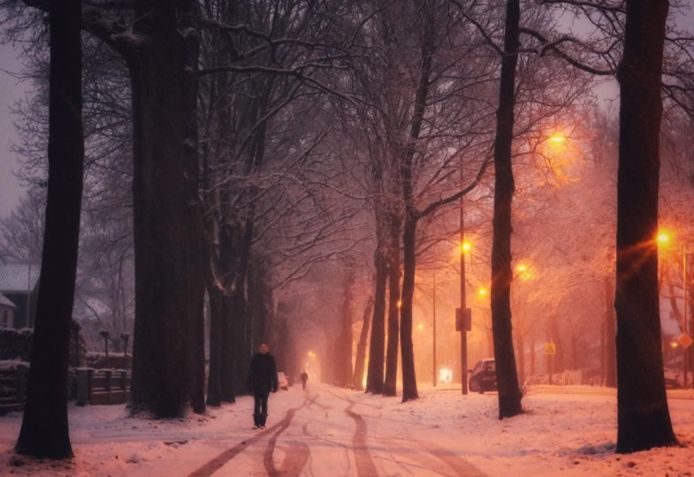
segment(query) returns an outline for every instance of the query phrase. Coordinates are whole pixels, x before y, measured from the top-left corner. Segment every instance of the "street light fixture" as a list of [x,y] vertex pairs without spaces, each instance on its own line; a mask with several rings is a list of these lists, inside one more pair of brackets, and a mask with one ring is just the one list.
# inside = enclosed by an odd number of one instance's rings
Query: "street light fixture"
[[560,145],[566,142],[567,138],[563,133],[559,132],[555,132],[548,137],[548,142],[553,145]]
[[466,240],[462,242],[460,247],[462,253],[468,253],[470,252],[472,248],[472,244],[468,241]]
[[671,243],[672,239],[672,235],[669,231],[661,229],[660,228],[657,234],[656,239],[656,240],[659,245],[664,247],[668,247]]

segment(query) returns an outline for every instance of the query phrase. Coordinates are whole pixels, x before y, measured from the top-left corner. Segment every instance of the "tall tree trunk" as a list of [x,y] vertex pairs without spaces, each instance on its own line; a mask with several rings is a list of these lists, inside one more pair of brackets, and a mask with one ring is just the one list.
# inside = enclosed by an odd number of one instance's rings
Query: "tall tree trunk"
[[401,305],[400,288],[401,263],[400,258],[401,250],[400,243],[401,221],[397,215],[390,216],[389,231],[388,267],[389,298],[388,307],[388,326],[386,360],[386,370],[383,394],[387,396],[396,396],[396,387],[398,363],[399,323],[400,305]]
[[512,232],[512,202],[514,190],[514,181],[512,167],[512,143],[514,124],[515,80],[518,56],[520,11],[519,0],[507,0],[504,48],[505,54],[502,58],[499,103],[497,114],[497,124],[494,148],[495,182],[493,225],[491,303],[495,358],[498,388],[499,418],[511,417],[521,413],[521,393],[518,381],[513,345],[512,328],[512,316],[510,302],[510,289],[512,278],[511,236]]
[[190,400],[195,367],[190,358],[194,349],[192,328],[201,315],[190,306],[203,286],[198,270],[201,258],[190,253],[198,238],[197,225],[199,221],[197,143],[191,125],[196,115],[198,40],[194,23],[195,1],[181,0],[175,3],[141,0],[135,3],[134,34],[147,38],[146,45],[128,57],[132,88],[134,144],[134,177],[133,181],[136,299],[132,389],[130,408],[133,412],[146,411],[157,417],[177,417],[184,413]]
[[234,349],[235,338],[233,317],[234,315],[234,296],[225,292],[222,296],[221,344],[220,381],[221,398],[222,402],[227,402],[231,403],[235,402],[235,393],[236,371]]
[[354,288],[356,277],[353,263],[347,263],[344,268],[345,272],[343,284],[343,298],[340,312],[341,318],[339,325],[339,331],[338,340],[336,343],[336,373],[335,380],[337,385],[346,387],[352,382],[352,358],[353,336],[352,324],[353,320],[353,308]]
[[419,218],[414,197],[413,161],[416,151],[416,143],[420,136],[430,89],[430,79],[435,48],[434,14],[430,4],[422,1],[422,26],[420,52],[421,63],[410,128],[405,148],[400,157],[400,175],[402,182],[401,188],[405,214],[405,221],[403,229],[403,277],[401,307],[401,361],[403,384],[402,402],[418,398],[412,337],[413,308],[416,264],[416,229]]
[[403,235],[403,276],[401,318],[401,360],[403,384],[402,402],[418,399],[418,395],[414,361],[414,354],[412,338],[414,285],[415,287],[416,228],[417,220],[408,214],[405,220]]
[[383,251],[383,243],[377,240],[377,248],[374,255],[375,266],[374,301],[371,338],[370,342],[366,392],[377,394],[383,393],[384,377],[385,318],[386,285],[387,277],[387,260]]
[[354,372],[352,382],[355,389],[360,390],[364,389],[363,381],[366,355],[366,346],[368,341],[370,324],[370,316],[372,312],[374,301],[371,295],[367,300],[364,310],[362,321],[362,326],[356,351]]
[[207,405],[220,406],[222,402],[221,375],[222,369],[222,344],[224,321],[223,310],[224,312],[222,292],[214,283],[210,283],[208,287],[210,327],[209,328],[209,368],[207,394]]
[[624,50],[618,73],[620,88],[620,128],[618,181],[616,310],[617,314],[617,359],[618,421],[617,453],[632,452],[676,443],[670,419],[665,388],[661,342],[658,283],[658,256],[655,238],[658,226],[659,154],[659,139],[662,110],[661,89],[663,54],[668,0],[627,0]]
[[66,458],[72,455],[67,416],[67,383],[70,334],[78,252],[84,152],[82,126],[81,53],[80,33],[81,19],[81,2],[77,0],[65,0],[50,3],[49,19],[50,37],[49,141],[48,150],[49,172],[41,271],[26,403],[16,449],[17,453],[49,458]]

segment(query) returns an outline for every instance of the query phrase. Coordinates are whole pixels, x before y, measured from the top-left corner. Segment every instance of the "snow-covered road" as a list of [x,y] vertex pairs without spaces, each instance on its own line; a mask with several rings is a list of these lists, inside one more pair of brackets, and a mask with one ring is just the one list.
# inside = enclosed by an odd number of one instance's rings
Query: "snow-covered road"
[[398,398],[389,398],[315,384],[305,394],[298,387],[271,396],[268,428],[263,431],[252,430],[252,399],[246,397],[200,416],[192,415],[185,419],[165,421],[128,418],[123,406],[92,406],[69,409],[75,459],[70,463],[35,462],[13,456],[11,449],[22,419],[19,414],[0,417],[0,475],[35,476],[144,477],[156,476],[177,477],[314,476],[318,477],[471,476],[580,476],[627,476],[646,475],[691,476],[694,463],[694,400],[673,396],[670,405],[675,430],[685,447],[659,449],[623,456],[614,454],[616,407],[614,392],[606,389],[568,388],[531,389],[524,401],[525,415],[500,422],[496,417],[496,398],[494,394],[460,396],[459,390],[421,389],[419,400],[402,404]]
[[304,402],[296,408],[289,409],[281,421],[244,442],[221,453],[191,473],[190,477],[230,476],[242,468],[250,476],[335,476],[339,475],[365,477],[404,475],[428,476],[463,476],[475,477],[485,475],[449,448],[437,446],[420,439],[422,431],[431,431],[429,427],[416,424],[404,432],[405,423],[395,426],[381,415],[382,408],[371,403],[358,402],[354,393],[324,386],[319,386],[306,393]]

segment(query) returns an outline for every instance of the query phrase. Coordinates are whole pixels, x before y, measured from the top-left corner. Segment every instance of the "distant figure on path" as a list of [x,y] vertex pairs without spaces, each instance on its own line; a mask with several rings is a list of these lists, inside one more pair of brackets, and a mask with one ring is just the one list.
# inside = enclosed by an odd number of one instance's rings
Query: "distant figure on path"
[[275,359],[269,352],[269,346],[265,343],[261,343],[258,348],[258,352],[253,357],[251,361],[249,377],[248,379],[249,389],[253,394],[254,398],[254,429],[260,429],[265,428],[268,412],[268,399],[270,392],[277,392],[278,388],[278,380]]
[[306,390],[307,383],[309,376],[305,369],[303,370],[300,376],[300,377],[302,384],[302,389],[305,390]]

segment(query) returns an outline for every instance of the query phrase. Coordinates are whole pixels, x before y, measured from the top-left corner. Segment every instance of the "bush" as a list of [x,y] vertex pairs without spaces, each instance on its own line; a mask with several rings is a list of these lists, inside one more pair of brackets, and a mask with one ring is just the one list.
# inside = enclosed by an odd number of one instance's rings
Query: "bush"
[[31,343],[33,335],[33,330],[29,328],[13,329],[4,328],[0,330],[0,360],[16,360],[29,361],[31,352]]
[[[29,361],[31,356],[31,350],[33,335],[33,329],[29,328],[21,329],[0,329],[0,360],[14,360]],[[82,364],[86,351],[83,338],[81,332],[81,326],[73,320],[71,330],[69,357],[69,365],[73,367],[78,367]]]
[[88,352],[85,357],[85,365],[83,366],[96,369],[131,369],[132,357],[129,355],[125,355],[121,353],[109,353],[108,359],[103,352]]

